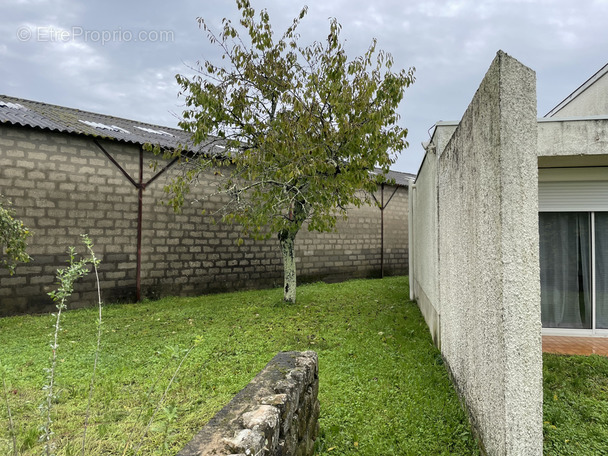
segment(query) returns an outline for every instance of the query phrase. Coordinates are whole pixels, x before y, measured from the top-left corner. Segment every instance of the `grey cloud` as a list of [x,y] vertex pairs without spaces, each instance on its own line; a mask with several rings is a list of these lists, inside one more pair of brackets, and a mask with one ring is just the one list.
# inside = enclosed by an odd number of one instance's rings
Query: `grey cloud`
[[[276,32],[281,33],[307,2],[310,11],[300,26],[302,43],[325,39],[330,18],[335,17],[343,26],[342,33],[350,58],[363,54],[374,37],[378,39],[378,47],[393,54],[396,68],[416,67],[417,82],[407,90],[400,112],[402,125],[408,128],[410,145],[398,162],[396,169],[415,173],[423,153],[419,143],[427,139],[427,130],[436,120],[459,120],[498,49],[502,49],[537,71],[539,104],[539,114],[543,114],[603,65],[608,41],[605,31],[608,3],[603,1],[576,3],[571,1],[477,0],[376,0],[312,0],[293,3],[282,0],[252,0],[255,9],[267,8]],[[79,2],[75,0],[35,1],[8,0],[0,20],[0,93],[54,103],[171,126],[176,125],[175,113],[180,113],[183,101],[177,97],[176,73],[191,74],[197,60],[219,58],[218,50],[209,44],[204,32],[197,27],[196,18],[200,16],[218,30],[223,16],[238,21],[236,6],[232,0],[170,2],[155,0],[145,3],[110,0],[103,2]],[[114,41],[103,43],[79,38],[70,43],[19,42],[16,35],[18,27],[24,23],[34,27],[54,26],[65,29],[76,27],[91,31],[118,30],[128,32],[169,30],[173,32],[172,41]]]

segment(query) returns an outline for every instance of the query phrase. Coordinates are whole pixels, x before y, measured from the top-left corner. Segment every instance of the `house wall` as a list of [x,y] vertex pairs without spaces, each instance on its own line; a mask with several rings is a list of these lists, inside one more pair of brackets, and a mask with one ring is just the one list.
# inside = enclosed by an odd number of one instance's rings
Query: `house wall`
[[[433,234],[436,240],[423,239],[415,224],[413,229],[414,262],[418,261],[422,242],[431,248],[434,241],[438,244],[437,265],[439,275],[436,309],[440,309],[439,339],[442,353],[473,424],[489,455],[542,455],[542,371],[538,244],[535,74],[505,53],[499,52],[447,146],[437,150],[436,191],[432,187],[432,178],[422,173],[418,177],[414,194],[414,220],[422,216],[422,202],[430,196],[421,194],[425,185],[437,193],[437,227]],[[413,273],[418,283],[423,283],[424,270],[415,263]]]
[[418,305],[430,330],[434,343],[441,348],[441,335],[440,326],[441,312],[439,294],[439,285],[440,281],[438,265],[439,258],[438,241],[438,213],[437,168],[438,152],[444,149],[457,127],[457,123],[439,122],[435,129],[431,143],[427,147],[427,152],[417,176],[416,183],[411,191],[415,194],[410,199],[410,226],[415,239],[415,243],[410,241],[410,276],[411,298],[416,299]]
[[608,114],[608,73],[606,73],[585,90],[579,94],[557,112],[550,118],[564,118],[590,116],[604,115]]
[[[104,302],[134,301],[137,237],[137,190],[94,144],[90,138],[21,127],[0,126],[0,193],[12,201],[17,215],[33,232],[28,251],[33,258],[31,263],[18,266],[16,274],[10,278],[7,271],[0,269],[0,316],[18,313],[46,311],[52,308],[47,292],[54,288],[56,268],[65,266],[67,246],[81,245],[80,235],[88,232],[95,245],[95,252],[102,262],[100,268]],[[282,285],[282,264],[277,240],[257,241],[246,239],[242,246],[237,246],[238,232],[235,227],[212,223],[210,217],[201,215],[202,205],[190,201],[211,192],[213,177],[210,173],[193,193],[180,214],[158,203],[164,198],[163,186],[179,169],[172,169],[147,187],[143,195],[142,296],[152,298],[168,295],[185,295]],[[317,280],[333,281],[361,277],[377,277],[380,273],[380,210],[376,207],[352,208],[348,221],[338,221],[338,231],[329,233],[300,232],[296,240],[297,265],[300,283]],[[385,211],[385,274],[408,274],[407,227],[408,188],[400,187]],[[112,141],[100,142],[137,181],[139,147]],[[76,286],[72,307],[88,306],[96,302],[93,277],[89,276]],[[211,212],[223,203],[216,197],[204,202],[204,208]],[[145,154],[144,182],[154,175],[148,165],[153,156]],[[385,190],[385,199],[393,192],[389,185]]]
[[436,154],[431,152],[426,155],[417,177],[416,187],[411,190],[411,219],[412,241],[410,284],[413,294],[429,328],[435,344],[440,347],[440,314],[438,256],[437,217],[437,193],[436,176],[437,158]]
[[608,166],[608,151],[606,147],[608,140],[608,114],[604,119],[564,119],[548,118],[538,119],[538,154],[540,167],[596,166]]

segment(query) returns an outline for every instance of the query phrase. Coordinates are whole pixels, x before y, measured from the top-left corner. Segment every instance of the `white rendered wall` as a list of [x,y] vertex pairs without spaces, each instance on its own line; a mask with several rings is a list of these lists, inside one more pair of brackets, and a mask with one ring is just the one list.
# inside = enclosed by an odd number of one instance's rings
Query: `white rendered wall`
[[413,297],[416,301],[425,319],[436,345],[440,346],[439,320],[440,316],[439,297],[437,218],[436,154],[430,152],[426,155],[417,177],[416,186],[410,196],[411,203],[410,210],[410,229],[412,233],[412,241],[410,251],[412,261],[410,279],[410,286],[413,292]]
[[608,154],[608,115],[603,119],[599,118],[593,119],[585,118],[575,119],[558,119],[554,118],[538,119],[538,157],[571,156],[578,157],[581,161],[581,165],[585,165],[582,160],[591,156],[599,156]]
[[[534,72],[506,54],[499,52],[457,128],[445,146],[440,135],[434,139],[437,157],[431,157],[433,147],[429,148],[416,183],[413,218],[414,274],[418,301],[428,322],[429,309],[439,314],[438,340],[457,389],[466,406],[473,424],[488,454],[494,456],[542,456],[542,370],[538,233],[538,198],[536,88]],[[435,214],[431,202],[436,198]],[[428,302],[421,302],[424,292]]]
[[429,328],[435,344],[441,348],[440,320],[441,312],[439,295],[438,238],[438,204],[437,181],[437,160],[438,152],[443,150],[457,127],[457,123],[441,122],[436,125],[431,142],[427,147],[427,153],[418,173],[415,187],[410,196],[410,229],[412,233],[412,238],[410,242],[410,257],[413,261],[410,265],[410,286],[412,290],[411,296],[416,300]]
[[536,85],[534,72],[506,54],[499,52],[450,141],[440,156],[438,167],[439,211],[439,254],[442,352],[489,455],[542,455],[542,370],[539,268],[538,258]]

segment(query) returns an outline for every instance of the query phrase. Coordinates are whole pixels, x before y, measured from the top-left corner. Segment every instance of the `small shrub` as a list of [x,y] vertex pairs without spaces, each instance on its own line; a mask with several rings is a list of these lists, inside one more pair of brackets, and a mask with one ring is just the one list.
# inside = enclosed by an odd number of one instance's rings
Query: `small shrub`
[[10,275],[14,274],[17,263],[25,263],[29,262],[31,258],[26,252],[27,244],[27,240],[31,233],[28,228],[24,226],[23,222],[15,218],[15,213],[10,207],[10,202],[3,202],[1,194],[0,197],[0,267],[8,269]]

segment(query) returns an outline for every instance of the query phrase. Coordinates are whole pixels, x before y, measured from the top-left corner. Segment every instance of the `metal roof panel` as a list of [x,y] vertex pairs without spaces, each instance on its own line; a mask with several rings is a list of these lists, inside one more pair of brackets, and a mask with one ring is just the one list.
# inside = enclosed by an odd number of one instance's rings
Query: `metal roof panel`
[[[181,146],[193,152],[205,151],[223,154],[223,146],[215,144],[214,139],[194,150],[190,134],[180,129],[150,124],[122,118],[71,108],[23,99],[0,94],[0,123],[87,136],[98,138],[103,138],[140,145],[148,144],[159,145],[164,148],[175,149]],[[394,171],[389,171],[386,177],[400,186],[406,186],[414,179],[416,175]]]
[[[158,144],[162,147],[174,149],[181,145],[190,149],[192,142],[188,133],[180,129],[155,125],[107,115],[7,96],[0,94],[0,123],[37,128],[46,130],[104,138],[142,145],[147,143]],[[102,128],[101,125],[118,127],[114,129]],[[166,134],[159,134],[160,130]]]

